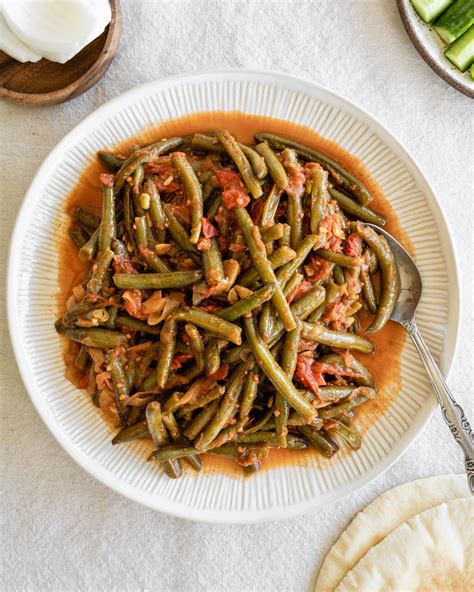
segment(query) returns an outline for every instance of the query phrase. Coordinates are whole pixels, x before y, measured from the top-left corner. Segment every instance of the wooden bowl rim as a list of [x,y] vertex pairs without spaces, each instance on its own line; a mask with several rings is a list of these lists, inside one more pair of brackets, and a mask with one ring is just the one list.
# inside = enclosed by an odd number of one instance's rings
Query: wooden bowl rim
[[[44,106],[50,104],[57,104],[65,101],[70,95],[83,88],[78,94],[78,96],[89,89],[87,85],[91,78],[99,69],[105,65],[106,67],[100,78],[104,75],[107,70],[109,65],[117,50],[118,44],[111,56],[108,52],[114,40],[120,39],[122,28],[122,17],[119,2],[119,0],[109,0],[111,7],[112,14],[110,23],[108,25],[108,32],[101,50],[97,58],[87,71],[83,73],[80,77],[66,86],[57,90],[46,93],[31,93],[19,92],[0,87],[0,97],[10,101],[30,105]],[[110,61],[107,66],[108,58]]]
[[474,89],[470,88],[455,78],[447,71],[442,68],[435,59],[433,59],[420,40],[412,24],[408,15],[408,10],[407,6],[403,0],[397,0],[397,3],[401,19],[409,37],[419,54],[437,75],[441,77],[444,81],[457,90],[470,98],[474,98]]

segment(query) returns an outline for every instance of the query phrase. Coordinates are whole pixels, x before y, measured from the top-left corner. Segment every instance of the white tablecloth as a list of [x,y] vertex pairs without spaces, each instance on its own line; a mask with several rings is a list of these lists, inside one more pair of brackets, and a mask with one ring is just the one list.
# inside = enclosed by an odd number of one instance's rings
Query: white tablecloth
[[[124,28],[120,51],[106,76],[84,96],[59,106],[35,109],[4,103],[0,105],[1,249],[3,265],[7,255],[7,243],[19,205],[37,167],[60,139],[99,105],[136,85],[168,75],[218,67],[242,67],[274,69],[312,79],[355,101],[386,125],[418,161],[438,195],[451,228],[460,265],[464,303],[459,348],[449,381],[453,391],[473,418],[467,390],[472,383],[472,328],[469,324],[469,293],[472,289],[472,187],[472,102],[439,79],[415,52],[400,22],[395,0],[237,0],[122,0]],[[413,478],[464,470],[460,454],[438,412],[409,450],[389,471],[349,498],[313,513],[286,521],[252,526],[220,526],[188,522],[151,511],[121,497],[94,480],[70,459],[46,429],[29,400],[16,367],[6,330],[5,309],[0,307],[2,338],[0,370],[3,395],[3,583],[0,588],[6,592],[121,591],[299,591],[312,589],[323,556],[352,516],[382,491]]]

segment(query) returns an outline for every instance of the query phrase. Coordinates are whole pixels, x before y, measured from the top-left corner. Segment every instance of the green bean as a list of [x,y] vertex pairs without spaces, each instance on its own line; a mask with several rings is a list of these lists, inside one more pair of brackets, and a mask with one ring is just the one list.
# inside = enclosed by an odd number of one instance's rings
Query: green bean
[[263,142],[255,146],[255,149],[264,159],[268,168],[269,173],[275,184],[281,191],[286,191],[288,184],[288,179],[287,174],[282,164],[268,144],[269,143]]
[[124,160],[120,159],[112,153],[104,151],[100,151],[97,153],[100,163],[109,169],[113,171],[119,170],[124,162]]
[[384,216],[376,212],[365,205],[360,204],[353,200],[345,194],[334,188],[330,187],[329,191],[331,196],[338,204],[343,211],[363,221],[375,224],[382,227],[386,224],[386,220]]
[[328,329],[323,325],[304,322],[302,330],[302,337],[307,340],[316,342],[331,347],[342,349],[347,349],[359,351],[363,353],[370,353],[374,351],[374,343],[363,337],[350,333],[344,333]]
[[179,247],[186,252],[198,254],[199,253],[197,249],[190,239],[186,230],[173,213],[172,209],[170,204],[162,204],[165,211],[168,225],[168,229],[173,239],[178,246]]
[[134,357],[130,356],[127,360],[126,366],[124,368],[127,380],[129,392],[131,391],[135,385],[137,373],[137,366],[136,361]]
[[193,455],[197,455],[198,451],[192,446],[185,444],[178,444],[176,445],[170,445],[159,449],[155,451],[150,455],[149,460],[154,460],[162,462],[174,460],[188,457]]
[[84,229],[76,224],[69,228],[68,232],[69,236],[74,243],[77,248],[80,249],[87,243],[90,237]]
[[172,362],[175,350],[178,327],[176,319],[172,316],[169,316],[165,321],[162,329],[160,335],[159,353],[156,371],[157,382],[158,388],[165,388],[171,369]]
[[317,234],[319,230],[319,224],[325,217],[329,201],[328,184],[328,173],[321,168],[314,168],[312,173],[311,196],[311,205],[310,228],[312,234]]
[[[338,415],[343,414],[343,415],[354,408],[368,401],[367,397],[363,395],[358,396],[350,397],[340,403],[331,406],[325,409],[321,409],[320,414],[321,418],[326,419],[332,419],[337,418]],[[375,394],[375,391],[372,392]]]
[[189,414],[198,409],[204,408],[210,403],[215,400],[220,398],[225,392],[225,387],[220,385],[216,385],[216,386],[200,394],[197,399],[183,405],[176,411],[176,416],[180,418],[185,416]]
[[368,271],[371,275],[372,274],[376,273],[378,270],[378,262],[377,257],[372,249],[368,248],[366,252],[367,252],[368,260]]
[[355,385],[366,387],[374,387],[374,382],[371,374],[369,371],[360,361],[353,357],[350,358],[350,364],[348,367],[344,358],[339,354],[332,353],[321,357],[319,361],[326,363],[345,369],[349,369],[358,374],[363,375],[354,378]]
[[338,436],[347,442],[352,449],[357,450],[361,447],[361,439],[360,435],[357,430],[353,427],[350,428],[343,423],[332,419],[331,421],[337,424],[337,428],[328,429],[328,434],[334,436]]
[[128,330],[136,331],[140,331],[148,334],[159,335],[161,331],[159,327],[150,325],[145,322],[125,314],[118,314],[116,318],[115,324],[119,327]]
[[224,339],[228,340],[237,345],[241,345],[241,328],[236,325],[225,320],[215,315],[201,310],[188,307],[184,307],[176,310],[172,316],[178,321],[186,321],[194,324]]
[[124,220],[124,224],[128,239],[132,247],[134,253],[137,254],[137,250],[133,231],[132,226],[132,222],[134,215],[133,207],[131,199],[131,194],[130,187],[128,184],[125,188],[123,196]]
[[[169,433],[174,444],[178,444],[182,445],[184,443],[184,439],[182,435],[179,427],[173,414],[169,412],[162,415],[163,421]],[[201,457],[197,454],[192,451],[187,455],[185,455],[184,460],[193,468],[198,471],[200,471],[202,467]],[[171,458],[169,462],[174,462]],[[151,458],[154,456],[152,454]]]
[[[353,386],[337,386],[332,385],[328,386],[323,386],[319,387],[320,393],[324,403],[323,405],[316,403],[318,408],[322,406],[328,405],[350,396],[357,387]],[[319,358],[318,361],[323,361],[327,356],[322,356],[324,357]],[[332,355],[331,353],[327,358]]]
[[157,143],[150,147],[136,150],[124,161],[116,176],[115,185],[115,189],[118,194],[129,177],[133,175],[135,171],[138,167],[155,159],[162,154],[179,146],[183,142],[182,138],[173,138],[171,139],[162,141]]
[[319,431],[309,426],[301,426],[299,430],[316,450],[318,450],[321,454],[327,458],[331,458],[339,449],[338,445],[328,435],[322,431]]
[[301,196],[297,195],[289,195],[287,203],[287,218],[291,228],[290,237],[290,245],[293,249],[297,249],[301,243],[303,232],[303,219],[304,215]]
[[285,284],[304,262],[306,258],[313,248],[317,248],[322,241],[321,235],[307,235],[301,242],[297,250],[294,258],[279,269],[276,275],[276,278],[280,285]]
[[[257,422],[253,424],[244,431],[245,436],[255,433],[263,431],[267,426],[274,416],[274,410],[273,405],[268,408],[264,414]],[[238,435],[236,432],[235,436],[237,439]]]
[[204,351],[204,359],[205,371],[207,375],[213,374],[219,369],[220,365],[220,354],[218,346],[218,341],[216,337],[211,337],[208,341]]
[[272,188],[265,201],[260,224],[264,228],[273,224],[275,215],[278,208],[283,191],[275,183]]
[[161,200],[160,195],[152,178],[148,176],[145,181],[144,188],[146,192],[150,197],[150,205],[149,210],[150,218],[155,229],[156,238],[158,243],[164,243],[166,236],[166,217]]
[[[238,223],[244,235],[254,264],[262,280],[265,284],[276,283],[276,278],[271,265],[267,257],[264,246],[260,237],[258,227],[254,225],[247,211],[242,208],[237,208],[234,212]],[[288,304],[283,295],[281,287],[278,284],[272,298],[272,303],[281,319],[284,325],[286,330],[291,331],[295,326],[295,322]]]
[[[286,246],[283,246],[276,250],[268,256],[268,260],[273,270],[283,266],[295,258],[296,254],[292,249]],[[238,278],[237,283],[242,286],[248,287],[254,284],[259,278],[259,274],[256,268],[252,266],[247,270]]]
[[344,275],[342,269],[339,265],[336,264],[333,269],[333,274],[336,284],[341,285],[345,283],[345,280]]
[[272,297],[277,286],[273,283],[269,283],[262,288],[251,295],[243,299],[228,307],[215,311],[214,315],[226,320],[227,321],[234,321],[243,316],[251,312],[261,305],[269,301]]
[[212,222],[216,215],[217,215],[218,211],[221,206],[222,202],[222,194],[218,193],[212,200],[212,201],[207,208],[206,215],[207,218]]
[[280,239],[283,235],[285,230],[285,224],[277,223],[279,224],[274,224],[261,229],[261,237],[264,243],[268,243],[272,241]]
[[192,224],[191,230],[190,241],[192,244],[196,244],[200,238],[201,230],[201,219],[203,216],[203,200],[202,189],[198,179],[192,167],[189,163],[185,154],[181,152],[174,152],[171,156],[171,162],[177,171],[180,178],[183,184],[187,197],[190,201],[190,208]]
[[304,275],[297,272],[296,271],[293,275],[284,286],[283,291],[284,296],[288,299],[288,297],[291,293],[294,290],[299,286],[304,279]]
[[149,268],[157,272],[162,273],[171,272],[169,267],[152,249],[152,245],[148,244],[148,239],[150,230],[146,216],[135,218],[136,234],[136,240],[139,252]]
[[358,267],[360,264],[360,258],[356,257],[349,256],[342,253],[335,253],[335,252],[323,249],[317,249],[316,254],[324,259],[342,267]]
[[290,245],[291,237],[291,229],[289,225],[285,225],[284,228],[284,233],[282,237],[279,241],[279,246],[282,247],[287,247]]
[[148,431],[156,448],[160,448],[168,443],[168,436],[166,428],[163,422],[160,403],[153,401],[148,404],[146,408],[146,422],[148,429]]
[[108,248],[110,248],[112,239],[116,236],[115,204],[114,189],[107,186],[108,185],[102,184],[102,196],[103,200],[102,207],[102,214],[99,228],[98,249],[99,253],[103,253]]
[[[292,331],[287,334],[285,338],[281,360],[281,366],[290,381],[292,381],[296,366],[301,329],[301,322],[297,320],[297,327]],[[289,405],[287,400],[278,392],[275,397],[275,430],[278,443],[280,447],[286,447],[287,441],[287,425],[289,413]]]
[[263,304],[261,312],[259,316],[259,333],[264,342],[268,342],[270,337],[274,319],[274,314],[272,306],[270,302],[267,302]]
[[145,438],[149,438],[150,436],[147,423],[146,421],[142,421],[130,426],[128,426],[121,429],[112,440],[112,445],[133,441],[137,439]]
[[164,472],[171,478],[176,479],[181,477],[182,473],[182,466],[179,458],[174,460],[167,461],[163,464]]
[[370,203],[372,197],[364,184],[360,181],[345,168],[331,158],[317,150],[288,139],[271,134],[265,133],[259,133],[255,135],[256,140],[260,142],[268,142],[270,146],[278,150],[282,150],[286,148],[293,148],[302,159],[319,163],[330,172],[332,177],[346,189],[354,193],[359,201],[364,204]]
[[206,281],[209,286],[216,286],[220,284],[225,280],[225,276],[223,267],[222,258],[217,239],[213,237],[210,241],[210,245],[208,249],[202,251],[202,263],[204,274]]
[[127,337],[123,333],[107,329],[94,327],[92,328],[70,329],[65,329],[65,335],[71,340],[76,341],[90,347],[95,347],[101,349],[110,349],[125,344]]
[[195,367],[187,374],[187,378],[191,379],[200,375],[204,368],[204,347],[201,336],[197,328],[191,323],[186,323],[185,327],[185,331],[189,339],[192,352],[195,358]]
[[351,227],[367,244],[375,253],[377,257],[381,273],[381,291],[380,300],[374,320],[366,332],[373,333],[381,329],[388,321],[397,301],[399,288],[399,283],[398,272],[395,259],[385,238],[377,233],[371,228],[359,222],[351,223]]
[[258,334],[256,330],[254,319],[245,319],[245,329],[248,341],[254,356],[258,364],[279,393],[288,401],[288,403],[310,421],[315,417],[316,413],[314,407],[303,397],[299,394],[291,381],[279,366],[267,347]]
[[113,258],[114,254],[112,250],[107,246],[106,249],[100,254],[97,263],[93,267],[93,272],[91,277],[87,284],[87,291],[91,294],[97,295],[100,291],[104,283],[104,278],[107,271]]
[[255,175],[257,179],[261,180],[265,178],[268,173],[267,166],[264,159],[255,150],[244,144],[239,143],[239,146],[249,162]]
[[185,429],[184,434],[188,439],[193,440],[199,435],[210,422],[214,416],[220,403],[221,393],[218,398],[210,402],[209,404],[202,408],[200,412],[195,416],[187,428]]
[[[272,432],[262,431],[250,434],[245,434],[237,440],[240,442],[246,444],[265,444],[273,447],[277,447],[279,446],[276,434]],[[294,449],[306,449],[308,446],[305,440],[290,433],[287,437],[287,448]]]
[[83,345],[82,344],[77,355],[74,362],[75,367],[81,370],[85,370],[87,367],[91,359],[87,350],[85,346]]
[[365,301],[369,310],[372,314],[376,314],[377,310],[377,305],[375,293],[370,274],[369,274],[367,269],[363,265],[361,268],[361,277],[363,281],[362,289],[362,293]]
[[244,363],[239,365],[233,372],[229,380],[225,394],[221,401],[217,412],[198,438],[194,441],[195,445],[198,450],[205,450],[208,446],[218,435],[237,411],[238,401],[241,392],[248,372],[253,364],[253,360],[248,360]]
[[[138,197],[140,190],[141,186],[143,183],[145,176],[144,165],[138,166],[133,175],[133,179],[132,188],[133,194]],[[143,215],[141,212],[137,215]],[[137,213],[138,213],[137,207],[136,209]]]
[[80,248],[79,253],[79,257],[83,262],[87,262],[91,261],[95,258],[97,251],[98,247],[99,235],[99,229],[96,229],[85,244]]
[[246,419],[250,414],[254,401],[258,394],[258,389],[260,382],[260,376],[259,372],[252,371],[247,375],[244,387],[239,411],[239,416],[241,420]]
[[103,324],[107,322],[109,317],[107,310],[104,308],[97,308],[90,311],[82,316],[81,319],[89,321],[92,321],[93,325],[95,326]]
[[105,356],[107,363],[107,367],[110,371],[111,376],[114,388],[115,398],[120,424],[123,425],[125,421],[128,409],[128,405],[127,404],[129,396],[128,384],[126,375],[122,365],[118,357],[111,353],[107,352]]
[[202,278],[202,271],[178,271],[176,272],[154,273],[133,274],[117,273],[113,276],[114,285],[118,288],[127,290],[140,289],[153,289],[157,290],[161,289],[178,288],[192,285],[199,282]]
[[262,189],[258,180],[255,175],[249,162],[239,145],[229,132],[225,130],[215,132],[217,137],[237,167],[244,183],[250,193],[254,199],[260,198],[262,194]]

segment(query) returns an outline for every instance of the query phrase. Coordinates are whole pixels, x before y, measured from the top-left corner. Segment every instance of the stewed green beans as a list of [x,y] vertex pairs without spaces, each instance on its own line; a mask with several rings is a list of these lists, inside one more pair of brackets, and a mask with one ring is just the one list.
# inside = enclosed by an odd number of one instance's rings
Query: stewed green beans
[[86,207],[76,206],[70,212],[72,222],[69,234],[88,270],[68,296],[67,305],[55,328],[69,340],[70,360],[96,403],[119,430],[111,442],[116,445],[144,438],[151,439],[154,449],[149,458],[173,479],[181,476],[187,465],[198,472],[202,465],[201,452],[231,458],[249,473],[257,472],[272,448],[299,450],[310,447],[329,458],[338,451],[341,442],[356,450],[362,441],[352,419],[368,400],[378,395],[370,370],[354,356],[373,353],[375,345],[359,329],[370,321],[368,334],[384,328],[397,299],[398,277],[394,258],[385,240],[363,222],[384,225],[385,218],[367,206],[371,198],[363,181],[325,153],[270,133],[257,134],[255,146],[240,142],[226,130],[162,140],[142,148],[135,147],[127,157],[101,151],[102,208],[100,217]]

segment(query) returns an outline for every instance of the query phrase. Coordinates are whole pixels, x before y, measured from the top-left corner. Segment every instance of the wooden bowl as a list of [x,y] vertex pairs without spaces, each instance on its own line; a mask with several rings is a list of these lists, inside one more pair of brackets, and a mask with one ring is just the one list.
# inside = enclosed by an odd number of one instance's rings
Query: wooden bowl
[[93,86],[105,73],[109,67],[115,55],[119,45],[122,27],[122,21],[119,0],[110,0],[112,14],[111,21],[102,34],[64,64],[58,63],[43,59],[35,63],[31,62],[21,63],[0,51],[0,97],[9,101],[35,106],[51,105],[60,103],[80,95]]

